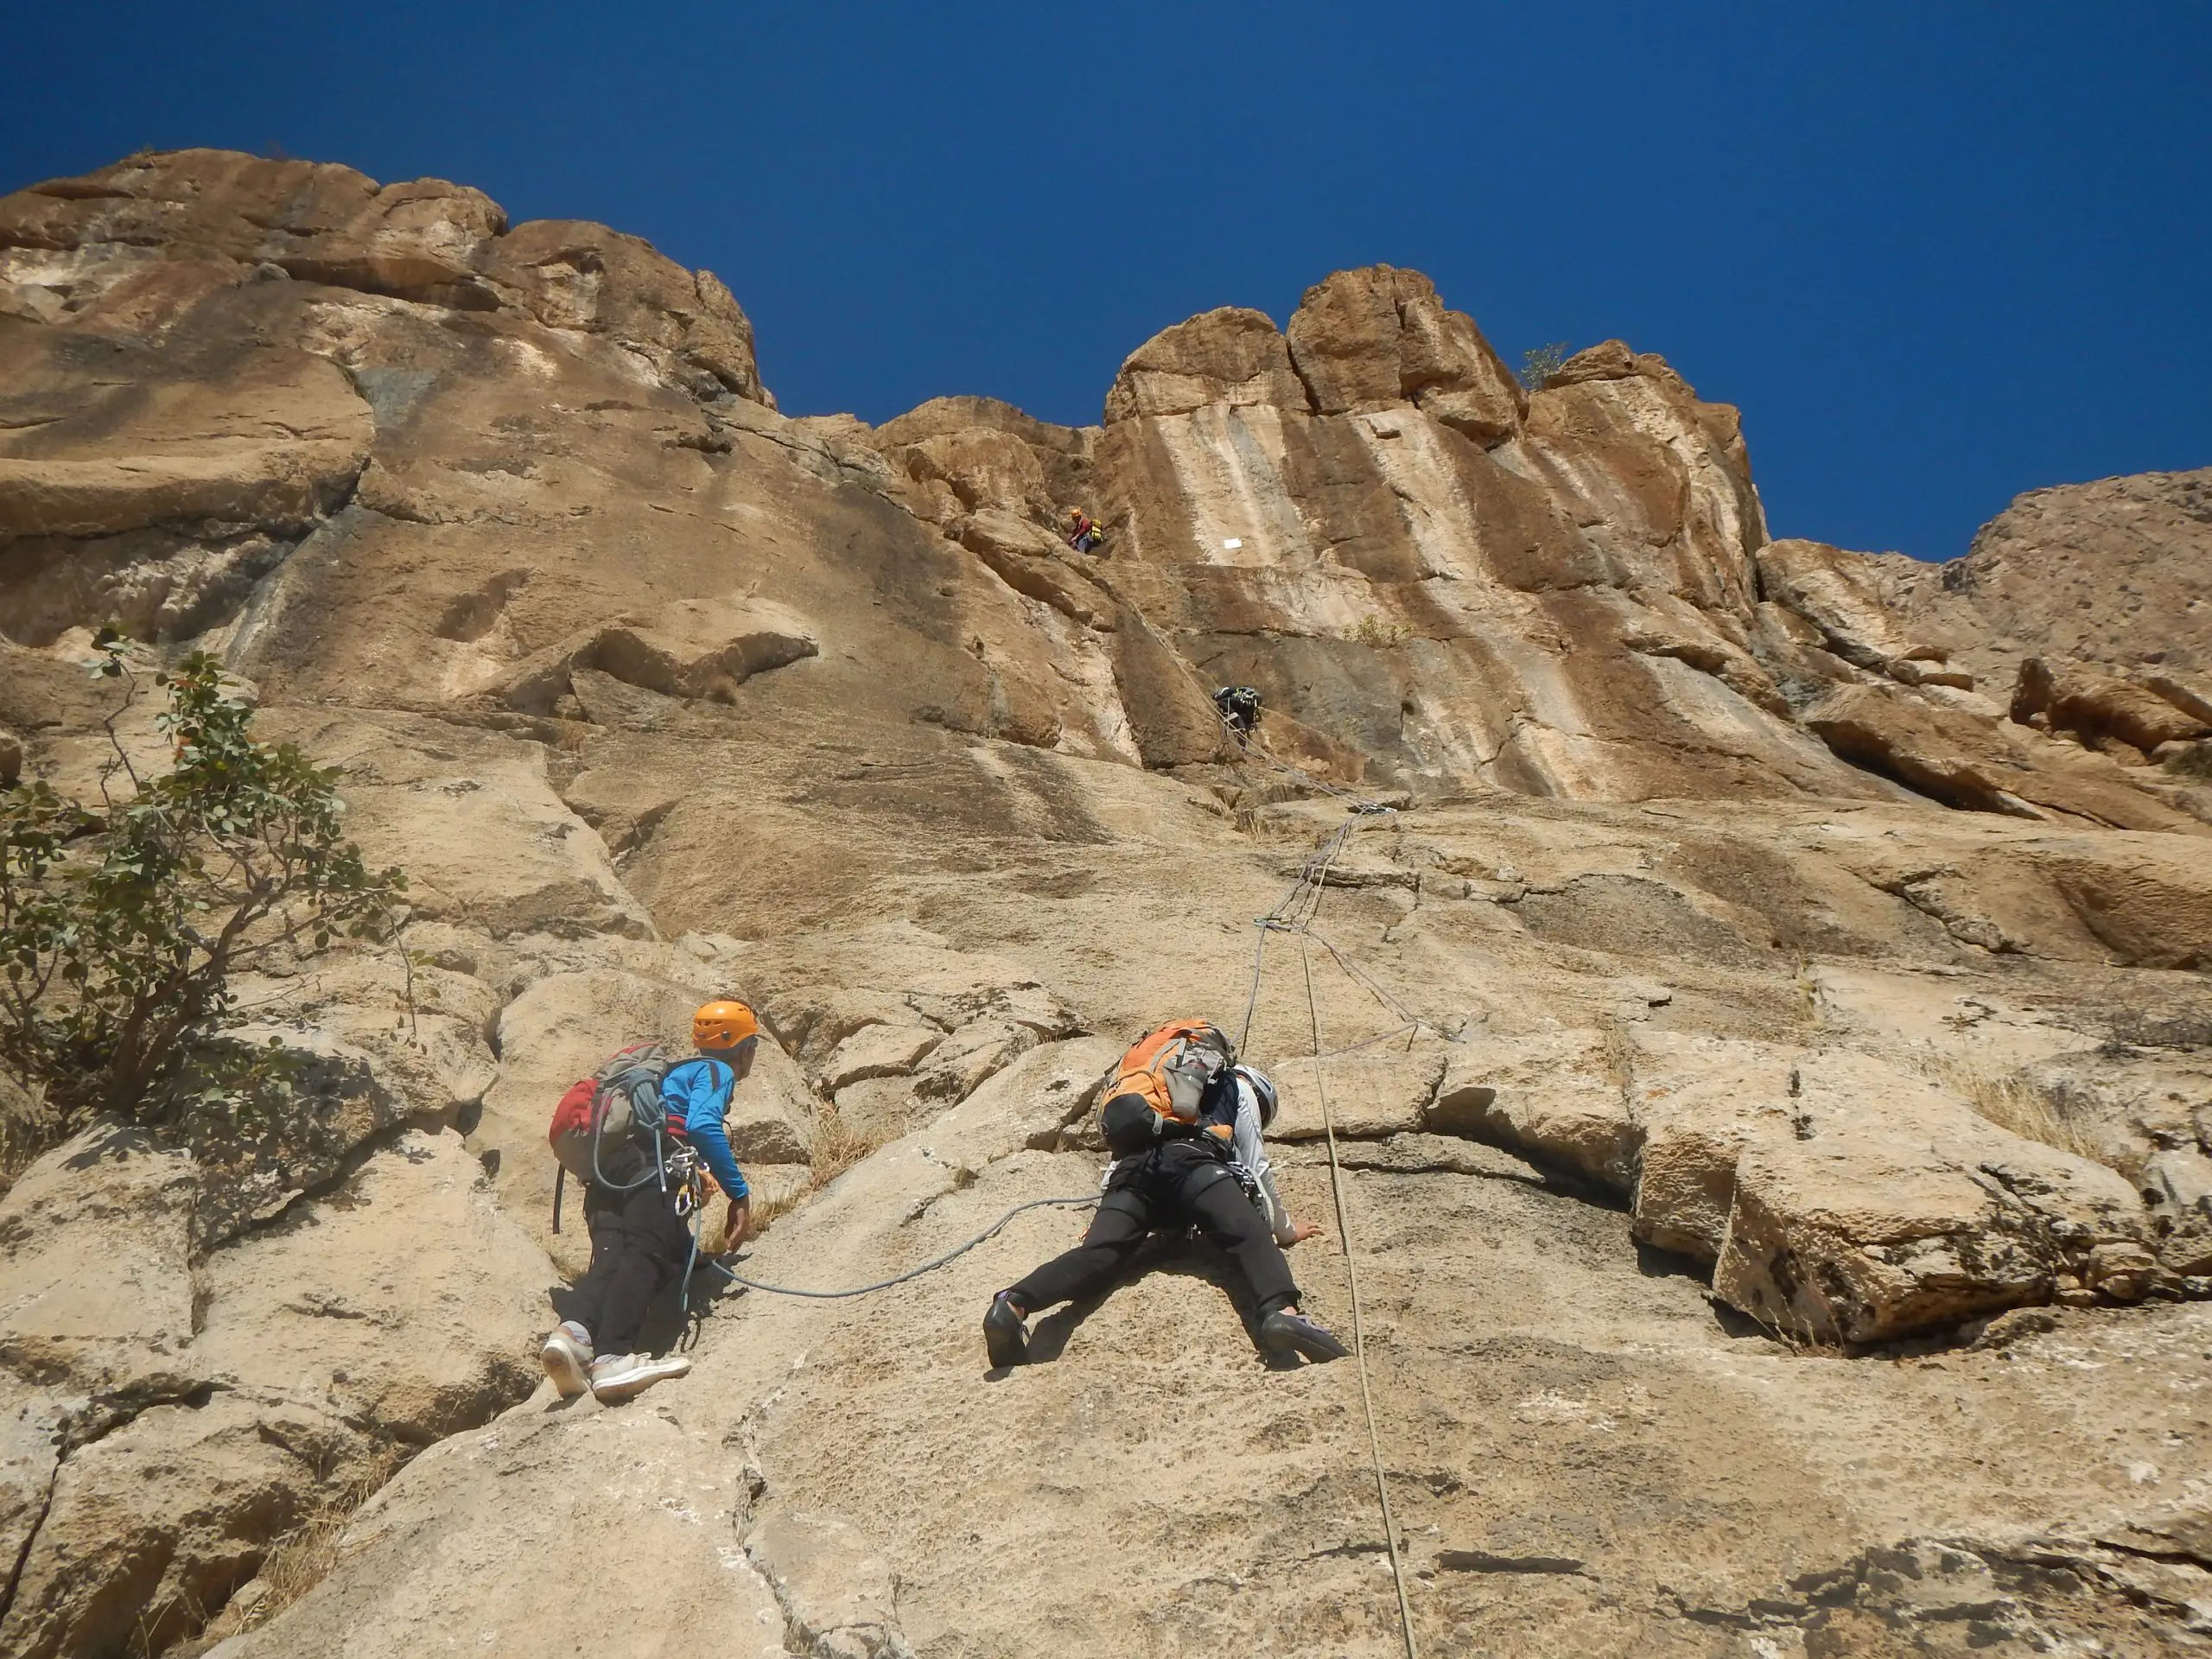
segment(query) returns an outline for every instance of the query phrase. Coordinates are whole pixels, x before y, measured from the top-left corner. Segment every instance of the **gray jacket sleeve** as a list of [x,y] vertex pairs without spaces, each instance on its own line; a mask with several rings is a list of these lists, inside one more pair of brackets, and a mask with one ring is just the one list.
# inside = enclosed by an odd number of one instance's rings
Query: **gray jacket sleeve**
[[1268,1160],[1265,1155],[1259,1109],[1252,1089],[1239,1077],[1238,1084],[1238,1106],[1231,1146],[1233,1158],[1253,1174],[1261,1190],[1262,1202],[1273,1235],[1279,1244],[1289,1244],[1293,1233],[1293,1222],[1280,1196]]

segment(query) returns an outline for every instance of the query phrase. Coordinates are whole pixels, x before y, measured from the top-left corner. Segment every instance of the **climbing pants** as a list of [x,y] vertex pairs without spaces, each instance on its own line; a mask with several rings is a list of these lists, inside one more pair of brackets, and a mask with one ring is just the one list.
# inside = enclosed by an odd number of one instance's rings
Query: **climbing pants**
[[619,1194],[594,1185],[586,1200],[586,1218],[593,1245],[591,1266],[573,1288],[574,1317],[591,1333],[595,1353],[617,1356],[631,1352],[653,1298],[684,1268],[693,1243],[686,1222],[675,1212],[672,1192],[664,1192],[655,1180],[631,1192]]
[[1103,1291],[1123,1270],[1150,1231],[1195,1224],[1234,1259],[1255,1296],[1259,1318],[1300,1300],[1289,1265],[1262,1215],[1224,1165],[1200,1148],[1171,1142],[1122,1177],[1104,1197],[1081,1243],[1038,1268],[1009,1289],[1024,1309],[1032,1312]]

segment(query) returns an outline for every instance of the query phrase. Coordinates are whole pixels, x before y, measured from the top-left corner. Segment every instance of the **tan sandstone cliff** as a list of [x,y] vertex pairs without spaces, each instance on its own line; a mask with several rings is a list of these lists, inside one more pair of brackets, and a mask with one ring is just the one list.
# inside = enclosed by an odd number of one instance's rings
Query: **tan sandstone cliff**
[[[531,1393],[543,1290],[578,1244],[549,1231],[550,1101],[602,1054],[722,990],[754,997],[776,1036],[734,1135],[765,1187],[798,1191],[830,1122],[886,1144],[770,1230],[751,1261],[772,1281],[856,1283],[938,1254],[1026,1199],[1089,1190],[1088,1091],[1121,1039],[1171,1007],[1242,1020],[1254,929],[1352,796],[1377,802],[1331,871],[1317,929],[1421,1026],[1319,955],[1324,1049],[1395,1037],[1322,1064],[1338,1119],[1382,1433],[1425,1653],[2190,1652],[2212,1631],[2212,1490],[2202,1360],[2212,1345],[2212,866],[2205,473],[2126,479],[2025,496],[1949,567],[1767,538],[1739,420],[1656,357],[1608,341],[1528,392],[1422,276],[1382,266],[1329,276],[1288,321],[1215,310],[1139,346],[1090,428],[1056,428],[986,398],[942,397],[883,425],[778,414],[728,290],[599,226],[508,223],[480,192],[211,151],[179,151],[0,199],[0,760],[82,789],[105,752],[86,631],[116,617],[157,655],[197,643],[252,685],[264,727],[343,766],[353,833],[410,874],[418,1014],[403,1027],[395,965],[334,952],[257,991],[339,1104],[327,1144],[257,1147],[244,1166],[103,1133],[42,1160],[0,1205],[0,1651],[92,1656],[225,1640],[225,1654],[656,1653],[715,1643],[772,1655],[1399,1651],[1353,1368],[1263,1370],[1204,1249],[1162,1241],[1145,1276],[1043,1333],[1051,1363],[987,1379],[975,1324],[988,1295],[1080,1224],[1046,1211],[895,1296],[830,1304],[726,1297],[697,1330],[694,1376],[617,1410]],[[1301,1214],[1331,1215],[1304,988],[1281,939],[1258,988],[1251,1048],[1285,1083],[1287,1185]],[[263,1572],[302,1522],[372,1489],[301,1600]],[[1239,753],[1207,699],[1228,682],[1263,690],[1265,753]],[[1312,1306],[1350,1322],[1337,1240],[1294,1253]],[[1106,522],[1103,552],[1077,555],[1053,529],[1071,502]]]

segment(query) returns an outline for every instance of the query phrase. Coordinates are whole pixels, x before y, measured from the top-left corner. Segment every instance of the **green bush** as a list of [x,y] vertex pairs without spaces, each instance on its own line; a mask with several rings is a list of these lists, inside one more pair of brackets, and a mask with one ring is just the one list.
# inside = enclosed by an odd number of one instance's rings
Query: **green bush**
[[1530,391],[1541,389],[1548,378],[1562,366],[1573,353],[1568,342],[1560,341],[1538,346],[1524,353],[1518,377],[1523,387]]
[[[169,772],[140,778],[107,721],[114,756],[103,802],[97,810],[33,780],[0,793],[0,1065],[41,1103],[41,1140],[65,1138],[102,1113],[156,1127],[212,1104],[252,1110],[283,1095],[282,1052],[247,1047],[221,1034],[242,1022],[232,977],[348,937],[381,941],[396,931],[405,879],[397,868],[372,873],[342,830],[336,770],[318,768],[294,745],[256,741],[251,707],[226,691],[219,661],[197,652],[155,680],[168,699],[156,724],[174,746]],[[126,683],[121,715],[140,690],[120,635],[103,630],[95,674]]]

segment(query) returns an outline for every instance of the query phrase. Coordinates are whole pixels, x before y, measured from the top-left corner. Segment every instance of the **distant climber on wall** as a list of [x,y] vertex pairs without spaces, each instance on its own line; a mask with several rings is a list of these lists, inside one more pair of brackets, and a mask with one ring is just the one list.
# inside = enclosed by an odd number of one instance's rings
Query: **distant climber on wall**
[[1241,737],[1249,737],[1257,729],[1262,707],[1262,696],[1256,689],[1246,684],[1217,688],[1211,695],[1219,716],[1230,730]]
[[1078,507],[1071,505],[1067,510],[1065,534],[1069,545],[1078,553],[1089,553],[1104,542],[1104,532],[1098,524]]
[[1283,1249],[1320,1234],[1318,1224],[1294,1222],[1281,1202],[1262,1148],[1262,1134],[1276,1116],[1277,1096],[1271,1080],[1256,1067],[1236,1063],[1227,1037],[1205,1021],[1185,1020],[1157,1027],[1123,1054],[1102,1089],[1101,1124],[1113,1160],[1104,1180],[1105,1194],[1082,1243],[995,1297],[983,1321],[987,1349],[993,1367],[1018,1365],[1027,1359],[1027,1318],[1050,1306],[1103,1291],[1152,1231],[1197,1226],[1235,1260],[1255,1298],[1261,1344],[1276,1359],[1300,1354],[1317,1362],[1342,1357],[1348,1351],[1324,1327],[1304,1313]]
[[652,1299],[685,1268],[693,1251],[692,1219],[705,1203],[707,1176],[729,1200],[721,1246],[729,1250],[741,1242],[750,1218],[749,1188],[734,1157],[724,1123],[736,1085],[750,1074],[759,1046],[759,1023],[753,1009],[741,1001],[721,1000],[698,1008],[691,1027],[696,1058],[674,1061],[657,1045],[641,1044],[621,1051],[564,1095],[548,1135],[563,1172],[556,1180],[554,1225],[559,1224],[559,1183],[573,1173],[585,1185],[584,1211],[594,1248],[589,1268],[571,1291],[573,1313],[547,1336],[540,1351],[543,1365],[564,1398],[589,1391],[602,1402],[627,1399],[660,1381],[685,1375],[691,1362],[681,1354],[658,1357],[632,1352]]

